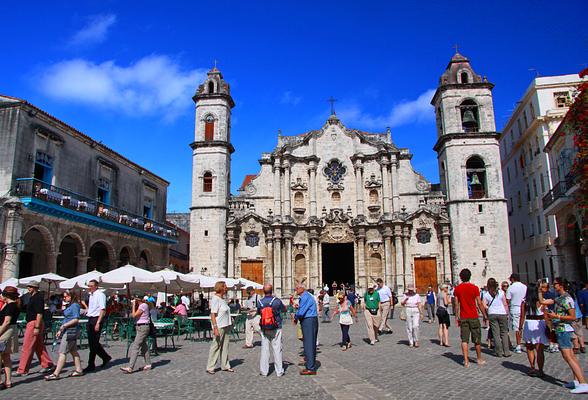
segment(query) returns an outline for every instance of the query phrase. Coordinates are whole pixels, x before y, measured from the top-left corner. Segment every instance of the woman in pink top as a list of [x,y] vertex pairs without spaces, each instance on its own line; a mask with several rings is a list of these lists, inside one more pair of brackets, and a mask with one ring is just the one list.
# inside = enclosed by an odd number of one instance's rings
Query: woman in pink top
[[147,343],[150,331],[150,313],[148,304],[141,298],[135,298],[132,302],[132,317],[136,319],[136,334],[135,339],[130,348],[130,362],[128,367],[121,367],[121,371],[122,371],[128,374],[133,373],[135,364],[139,354],[143,355],[145,362],[144,371],[152,369],[149,351]]
[[185,305],[186,304],[180,303],[174,308],[173,314],[176,315],[177,315],[183,319],[187,318],[188,314],[187,313],[187,309]]

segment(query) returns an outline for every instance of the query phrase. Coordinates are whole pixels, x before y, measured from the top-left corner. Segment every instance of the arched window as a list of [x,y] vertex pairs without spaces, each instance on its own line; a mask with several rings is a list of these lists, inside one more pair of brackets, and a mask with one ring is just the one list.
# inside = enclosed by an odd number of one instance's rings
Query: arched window
[[213,178],[211,172],[206,172],[203,176],[203,192],[212,192],[213,182]]
[[294,206],[297,208],[304,208],[304,196],[302,192],[296,192],[294,196]]
[[370,204],[378,204],[379,198],[378,191],[374,189],[369,192],[369,198]]
[[461,103],[460,107],[462,126],[464,132],[479,132],[479,122],[478,107],[476,103],[472,100],[466,100]]
[[208,115],[205,120],[205,141],[213,141],[214,139],[214,118],[212,115]]
[[331,197],[334,204],[334,205],[338,205],[340,203],[341,199],[341,194],[338,192],[333,192]]
[[469,83],[469,78],[467,72],[462,72],[461,75],[461,82],[462,84],[466,84]]
[[210,81],[209,80],[208,87],[208,92],[209,94],[213,94],[214,92],[214,82]]
[[468,197],[471,199],[478,199],[486,197],[486,170],[484,161],[478,156],[473,156],[468,159],[466,166]]

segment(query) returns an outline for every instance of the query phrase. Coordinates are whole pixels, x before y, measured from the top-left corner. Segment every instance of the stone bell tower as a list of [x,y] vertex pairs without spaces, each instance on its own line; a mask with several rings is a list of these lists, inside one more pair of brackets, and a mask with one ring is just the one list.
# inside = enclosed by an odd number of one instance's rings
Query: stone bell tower
[[196,105],[195,122],[195,140],[190,146],[193,151],[192,197],[190,229],[190,271],[216,276],[226,276],[227,270],[226,228],[228,214],[230,190],[230,172],[231,154],[235,151],[230,142],[231,110],[235,105],[230,93],[229,84],[225,82],[220,71],[215,67],[207,73],[207,78],[198,88],[193,98]]
[[431,103],[435,107],[438,137],[434,149],[438,154],[441,187],[446,197],[448,212],[451,224],[451,244],[452,276],[454,283],[458,282],[458,273],[463,267],[472,270],[472,283],[485,286],[487,278],[493,277],[500,280],[506,279],[512,270],[511,263],[507,209],[507,202],[504,195],[498,137],[495,124],[492,95],[493,84],[475,73],[467,58],[456,52],[440,79],[439,85]]

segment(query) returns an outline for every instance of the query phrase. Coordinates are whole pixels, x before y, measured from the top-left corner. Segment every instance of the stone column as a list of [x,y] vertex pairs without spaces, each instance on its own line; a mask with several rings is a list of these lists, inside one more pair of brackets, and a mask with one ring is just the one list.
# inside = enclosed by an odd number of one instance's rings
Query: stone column
[[392,197],[392,212],[400,211],[400,198],[398,184],[398,169],[399,163],[394,155],[393,159],[390,165],[391,170],[392,184],[392,191],[391,189]]
[[310,279],[307,287],[311,288],[319,285],[319,280],[318,257],[318,236],[316,232],[311,232],[310,237]]
[[4,256],[2,263],[1,280],[4,281],[10,278],[19,278],[19,265],[18,261],[19,255],[19,251],[24,247],[24,243],[21,242],[22,240],[23,218],[21,213],[22,209],[22,203],[18,202],[7,202],[4,206],[7,211],[6,222],[6,227],[2,241],[5,245]]
[[392,242],[391,238],[392,234],[387,227],[384,233],[384,244],[385,266],[385,276],[384,280],[386,285],[393,286],[393,280],[392,278],[393,274],[392,257],[391,252]]
[[89,258],[90,257],[84,256],[76,256],[77,265],[76,266],[76,275],[81,275],[87,272],[87,262]]
[[266,240],[267,252],[266,259],[267,263],[266,267],[264,271],[264,282],[270,282],[274,283],[274,263],[273,240],[273,233],[268,230],[266,234]]
[[282,292],[282,267],[281,234],[279,230],[280,229],[276,229],[274,237],[274,248],[273,246],[274,254],[274,286],[275,292],[277,296],[281,296]]
[[405,278],[404,259],[402,245],[402,232],[400,226],[396,226],[394,232],[394,240],[396,260],[395,261],[395,271],[394,285],[398,288],[398,293],[402,293],[406,285]]
[[451,276],[448,276],[448,274],[451,275],[451,259],[450,257],[449,230],[447,227],[443,227],[442,237],[443,255],[443,284],[447,280],[451,280]]
[[309,172],[310,176],[309,175],[310,205],[310,217],[317,217],[317,209],[316,186],[316,171],[317,169],[315,160],[310,162]]
[[274,169],[273,167],[274,177],[274,216],[282,216],[281,203],[281,177],[280,160],[276,159],[274,163]]
[[317,287],[322,286],[323,275],[322,274],[322,246],[320,242],[321,241],[317,241],[318,253],[318,258],[317,262],[318,266],[318,277],[317,284],[312,288],[316,290]]
[[284,196],[284,202],[283,213],[286,217],[291,215],[291,204],[290,181],[290,165],[288,160],[284,160],[283,169],[284,167],[284,176],[283,183],[284,193],[283,198]]
[[409,245],[410,233],[409,228],[405,226],[403,229],[403,249],[404,261],[403,261],[405,272],[405,282],[414,284],[414,278],[412,274],[411,264],[411,260],[409,258],[410,252]]
[[232,278],[236,277],[235,276],[235,267],[234,250],[235,244],[234,237],[232,232],[228,232],[227,245],[227,277]]
[[57,268],[57,261],[58,253],[54,251],[48,251],[47,254],[47,268],[48,272],[55,273],[57,273],[56,266]]
[[285,294],[289,295],[292,291],[293,272],[292,265],[292,235],[290,231],[284,231],[284,268],[285,272],[284,277],[285,284],[283,286]]
[[390,214],[391,199],[390,190],[390,179],[388,170],[389,164],[388,160],[384,157],[382,157],[381,162],[382,177],[383,193],[383,214]]
[[362,228],[358,232],[356,237],[358,253],[358,265],[360,286],[362,286],[364,292],[368,291],[367,290],[368,282],[368,277],[366,276],[365,253],[365,232]]
[[356,287],[361,286],[360,279],[359,269],[358,254],[358,241],[356,240],[355,239],[353,243],[354,247],[354,273],[355,281],[354,283]]
[[356,188],[357,208],[357,215],[365,215],[364,199],[363,178],[363,167],[360,160],[356,161],[355,170]]

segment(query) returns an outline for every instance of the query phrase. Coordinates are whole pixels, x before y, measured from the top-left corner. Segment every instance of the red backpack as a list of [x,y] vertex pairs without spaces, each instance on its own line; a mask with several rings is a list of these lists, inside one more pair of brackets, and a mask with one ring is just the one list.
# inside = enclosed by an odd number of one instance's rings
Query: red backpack
[[261,313],[260,327],[265,330],[272,330],[278,327],[274,314],[272,306],[273,303],[276,298],[274,296],[268,305],[264,305],[260,299],[259,302],[261,310],[260,315]]

